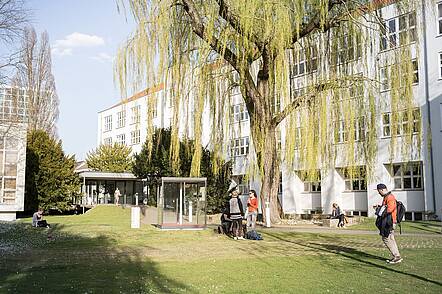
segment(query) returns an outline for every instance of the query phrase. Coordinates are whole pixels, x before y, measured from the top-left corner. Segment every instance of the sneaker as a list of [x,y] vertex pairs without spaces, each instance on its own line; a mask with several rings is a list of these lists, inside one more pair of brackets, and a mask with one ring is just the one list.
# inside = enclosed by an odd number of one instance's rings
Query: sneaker
[[394,257],[390,259],[387,259],[386,262],[389,263],[395,259]]
[[238,237],[238,240],[245,240],[245,238],[243,237]]
[[400,257],[396,257],[394,258],[391,260],[390,260],[389,264],[395,264],[400,263],[403,259]]
[[232,239],[237,240],[238,240],[238,236],[237,238],[236,236]]

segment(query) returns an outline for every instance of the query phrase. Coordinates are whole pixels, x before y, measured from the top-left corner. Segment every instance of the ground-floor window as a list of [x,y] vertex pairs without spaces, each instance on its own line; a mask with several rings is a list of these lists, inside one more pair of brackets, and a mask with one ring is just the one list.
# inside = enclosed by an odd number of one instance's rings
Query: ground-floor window
[[366,178],[366,170],[365,166],[357,166],[355,167],[348,167],[340,169],[340,173],[344,180],[345,184],[345,190],[346,192],[350,192],[367,191]]
[[422,169],[423,171],[423,166],[422,162],[410,162],[406,163],[396,163],[391,165],[391,174],[394,180],[394,190],[419,190],[423,189],[423,176]]
[[321,177],[320,170],[316,170],[312,171],[298,171],[297,174],[298,176],[304,184],[304,192],[320,192],[321,190]]

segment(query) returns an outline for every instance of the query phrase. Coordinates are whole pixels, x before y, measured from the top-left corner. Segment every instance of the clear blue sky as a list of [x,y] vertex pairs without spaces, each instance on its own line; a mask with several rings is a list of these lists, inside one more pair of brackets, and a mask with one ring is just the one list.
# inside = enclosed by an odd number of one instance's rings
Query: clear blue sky
[[106,108],[117,102],[120,98],[118,89],[113,80],[113,58],[116,54],[117,49],[124,41],[133,29],[133,24],[128,24],[123,14],[118,14],[116,0],[30,0],[27,5],[32,12],[32,24],[38,33],[46,30],[49,35],[52,51],[53,72],[60,101],[60,115],[57,125],[59,138],[63,140],[63,147],[66,153],[75,155],[77,160],[82,160],[88,151],[96,147],[97,129],[97,112]]

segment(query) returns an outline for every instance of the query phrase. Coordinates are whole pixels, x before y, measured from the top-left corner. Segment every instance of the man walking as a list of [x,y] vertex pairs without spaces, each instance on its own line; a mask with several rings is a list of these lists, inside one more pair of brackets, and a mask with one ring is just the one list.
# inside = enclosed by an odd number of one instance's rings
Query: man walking
[[394,235],[394,230],[396,226],[397,220],[397,205],[395,196],[388,190],[385,184],[381,183],[377,185],[377,190],[380,196],[384,197],[383,198],[382,206],[376,206],[376,214],[378,217],[376,221],[376,226],[380,229],[380,234],[384,243],[389,250],[393,258],[387,260],[387,263],[394,264],[399,263],[402,261]]

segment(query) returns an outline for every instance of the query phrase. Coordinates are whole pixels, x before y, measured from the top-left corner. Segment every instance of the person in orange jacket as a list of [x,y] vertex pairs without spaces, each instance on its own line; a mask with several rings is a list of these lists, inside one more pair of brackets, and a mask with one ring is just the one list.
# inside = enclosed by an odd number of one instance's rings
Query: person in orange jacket
[[255,190],[250,190],[249,193],[249,197],[247,203],[248,210],[247,221],[247,228],[251,230],[252,231],[256,229],[256,223],[258,206],[258,202],[257,195]]
[[[392,257],[391,259],[387,260],[387,263],[394,264],[399,263],[403,260],[400,255],[396,241],[394,235],[394,230],[396,226],[397,220],[397,210],[396,205],[397,205],[395,196],[391,192],[387,190],[387,186],[381,183],[377,185],[377,190],[380,196],[384,197],[383,198],[382,206],[385,206],[386,212],[382,216],[378,216],[383,219],[382,220],[383,225],[380,226],[387,227],[387,231],[382,232],[382,228],[381,229],[382,240],[391,253]],[[390,218],[392,223],[390,224]]]

